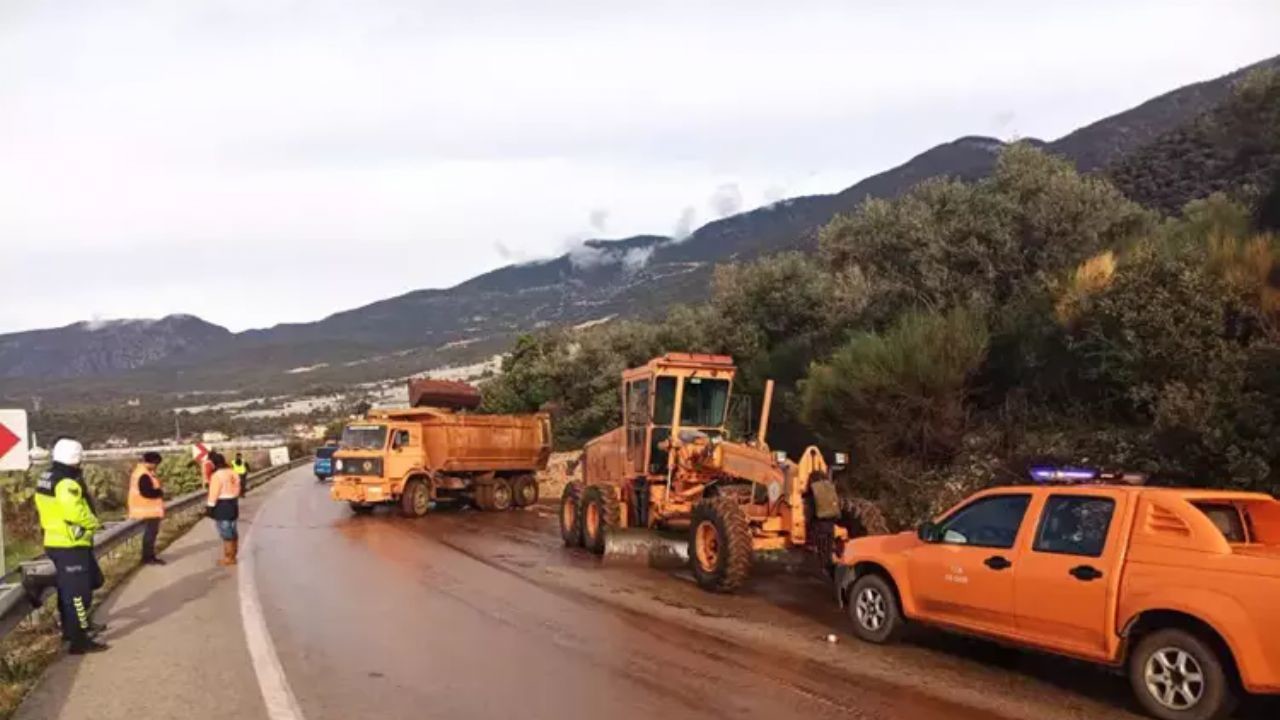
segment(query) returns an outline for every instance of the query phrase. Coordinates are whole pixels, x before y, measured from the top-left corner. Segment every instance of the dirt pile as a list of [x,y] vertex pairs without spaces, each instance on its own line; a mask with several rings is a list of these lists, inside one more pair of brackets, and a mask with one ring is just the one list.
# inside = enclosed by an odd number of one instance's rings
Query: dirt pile
[[551,455],[546,469],[538,474],[539,490],[540,497],[547,499],[558,499],[561,495],[566,484],[571,480],[582,480],[582,473],[580,462],[582,451],[555,452]]

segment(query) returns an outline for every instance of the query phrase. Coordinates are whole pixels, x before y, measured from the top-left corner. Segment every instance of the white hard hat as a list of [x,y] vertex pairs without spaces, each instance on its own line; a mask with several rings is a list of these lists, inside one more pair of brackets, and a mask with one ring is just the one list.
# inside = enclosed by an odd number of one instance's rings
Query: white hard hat
[[82,460],[83,448],[80,442],[69,438],[61,438],[54,445],[51,452],[51,457],[52,461],[65,465],[74,466],[79,466]]

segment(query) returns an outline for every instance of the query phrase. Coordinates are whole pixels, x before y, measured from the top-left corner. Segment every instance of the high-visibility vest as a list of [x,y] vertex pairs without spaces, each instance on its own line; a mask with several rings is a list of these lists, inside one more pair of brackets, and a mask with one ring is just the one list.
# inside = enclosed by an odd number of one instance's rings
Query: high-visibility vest
[[44,547],[55,548],[93,547],[93,534],[102,526],[84,495],[84,488],[75,478],[59,473],[56,468],[45,472],[36,485],[35,502],[43,535]]
[[128,517],[132,519],[144,519],[163,518],[165,513],[163,497],[155,498],[147,498],[141,495],[139,488],[140,479],[145,475],[150,475],[157,490],[162,488],[161,482],[155,472],[149,469],[147,465],[140,463],[134,469],[131,475],[128,492]]
[[243,476],[247,474],[248,470],[248,466],[241,460],[237,460],[232,462],[232,468],[237,475]]

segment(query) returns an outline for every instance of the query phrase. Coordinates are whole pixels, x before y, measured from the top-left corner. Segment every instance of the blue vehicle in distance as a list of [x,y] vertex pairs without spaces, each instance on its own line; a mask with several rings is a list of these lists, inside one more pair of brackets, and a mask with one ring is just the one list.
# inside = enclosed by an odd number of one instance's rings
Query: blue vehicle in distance
[[317,448],[313,465],[313,471],[318,482],[327,482],[332,480],[333,474],[333,455],[338,448],[336,444],[328,444]]

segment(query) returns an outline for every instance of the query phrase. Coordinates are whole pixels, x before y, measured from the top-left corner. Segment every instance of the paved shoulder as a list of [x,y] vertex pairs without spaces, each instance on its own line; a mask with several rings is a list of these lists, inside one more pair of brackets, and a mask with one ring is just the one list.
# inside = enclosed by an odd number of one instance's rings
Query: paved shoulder
[[[114,593],[96,617],[111,627],[102,638],[112,646],[109,652],[82,657],[64,656],[58,659],[15,716],[19,720],[85,719],[104,720],[168,719],[207,720],[226,718],[253,720],[267,716],[242,631],[235,568],[220,568],[216,563],[222,548],[211,522],[203,520],[161,554],[168,565],[142,568]],[[249,495],[240,524],[242,537],[263,499],[288,480],[284,477]]]

